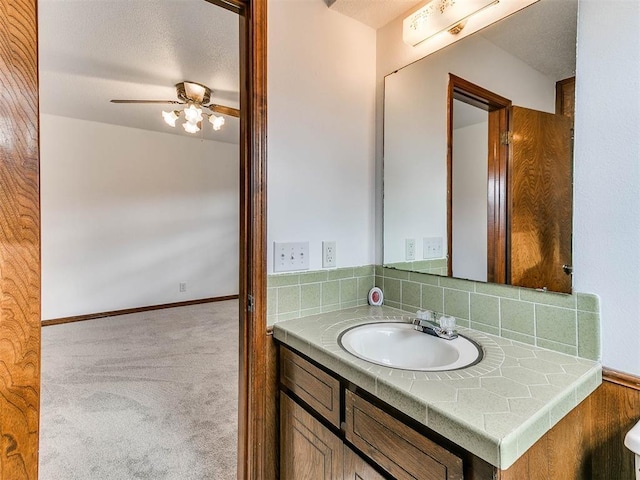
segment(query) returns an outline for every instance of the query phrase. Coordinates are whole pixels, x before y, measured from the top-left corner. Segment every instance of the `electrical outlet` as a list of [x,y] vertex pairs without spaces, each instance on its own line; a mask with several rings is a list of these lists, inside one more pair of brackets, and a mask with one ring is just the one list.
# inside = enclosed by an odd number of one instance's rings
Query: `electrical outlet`
[[415,260],[416,252],[416,243],[415,239],[406,238],[405,243],[405,259],[406,261],[410,261]]
[[425,237],[423,240],[423,258],[428,259],[443,258],[443,237]]
[[180,282],[179,285],[179,292],[183,293],[187,291],[187,286],[186,282]]
[[322,260],[322,267],[325,268],[336,267],[336,241],[323,241],[322,246],[323,255]]
[[309,242],[300,242],[280,243],[274,242],[274,272],[281,272],[305,270],[309,270]]

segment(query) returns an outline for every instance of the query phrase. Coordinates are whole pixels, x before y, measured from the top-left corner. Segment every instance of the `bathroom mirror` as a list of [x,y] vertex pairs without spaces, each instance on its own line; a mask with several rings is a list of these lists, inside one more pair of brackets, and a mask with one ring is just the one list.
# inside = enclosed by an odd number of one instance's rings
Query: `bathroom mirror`
[[573,119],[577,0],[541,0],[527,8],[385,77],[384,124],[384,162],[383,265],[398,269],[568,293],[571,289],[571,256]]

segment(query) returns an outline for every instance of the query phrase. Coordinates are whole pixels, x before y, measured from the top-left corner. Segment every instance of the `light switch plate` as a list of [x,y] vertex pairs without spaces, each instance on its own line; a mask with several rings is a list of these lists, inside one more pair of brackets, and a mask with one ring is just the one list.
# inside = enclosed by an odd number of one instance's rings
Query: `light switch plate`
[[309,270],[309,242],[294,242],[282,243],[274,242],[274,272],[283,272],[305,270]]
[[425,237],[423,240],[423,259],[430,259],[443,258],[443,237]]

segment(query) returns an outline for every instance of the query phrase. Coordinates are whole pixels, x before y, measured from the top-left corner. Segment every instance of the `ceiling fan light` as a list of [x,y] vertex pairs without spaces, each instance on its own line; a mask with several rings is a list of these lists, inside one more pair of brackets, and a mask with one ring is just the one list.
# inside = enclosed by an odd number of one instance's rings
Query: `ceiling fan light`
[[225,123],[225,118],[221,116],[216,116],[212,114],[209,118],[209,121],[212,125],[214,130],[217,131],[221,129],[221,128]]
[[193,104],[191,104],[186,108],[184,109],[185,119],[189,122],[194,124],[203,120],[202,113],[202,109],[197,107]]
[[200,131],[200,127],[199,127],[197,122],[190,122],[188,121],[183,123],[183,127],[186,132],[189,133],[196,133]]
[[180,112],[176,111],[166,112],[168,111],[162,111],[162,116],[165,122],[166,123],[171,126],[174,127],[176,126],[176,122],[179,117]]

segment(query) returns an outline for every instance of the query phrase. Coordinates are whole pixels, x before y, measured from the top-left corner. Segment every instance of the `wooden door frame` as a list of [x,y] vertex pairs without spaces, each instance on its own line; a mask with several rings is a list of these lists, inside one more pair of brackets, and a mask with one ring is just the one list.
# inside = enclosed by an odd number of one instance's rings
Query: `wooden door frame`
[[[0,108],[0,275],[0,480],[36,480],[38,475],[41,316],[40,311],[40,243],[39,142],[37,45],[37,0],[0,0],[0,84],[2,91]],[[241,82],[240,159],[240,266],[239,304],[240,340],[238,438],[238,479],[261,479],[265,477],[266,419],[266,247],[266,74],[267,9],[266,0],[205,0],[240,15],[240,78]]]
[[487,281],[493,283],[507,283],[508,222],[507,212],[508,200],[508,145],[501,142],[501,135],[509,131],[509,111],[512,104],[510,100],[450,73],[449,78],[447,101],[447,221],[447,276],[453,276],[452,262],[453,258],[452,244],[453,218],[453,100],[459,100],[488,112],[488,174],[487,197],[488,236],[487,247],[487,258],[492,260],[487,263]]

